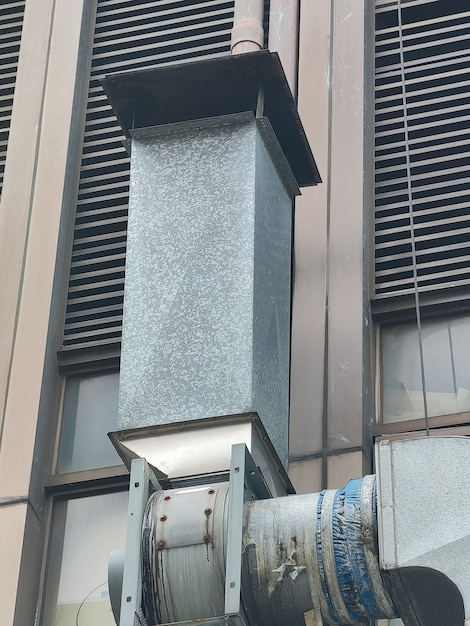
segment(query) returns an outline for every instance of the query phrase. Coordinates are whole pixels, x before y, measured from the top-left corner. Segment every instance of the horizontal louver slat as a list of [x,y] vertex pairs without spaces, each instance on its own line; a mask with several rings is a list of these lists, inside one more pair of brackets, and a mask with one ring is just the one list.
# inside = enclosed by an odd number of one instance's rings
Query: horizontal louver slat
[[402,34],[410,172],[407,171],[407,153],[400,58],[400,37],[398,22],[397,2],[387,4],[376,10],[375,191],[375,296],[381,298],[412,293],[414,288],[409,192],[412,203],[418,288],[422,292],[470,284],[470,114],[470,13],[466,3],[449,0],[436,0],[421,3],[418,11],[412,3],[402,3]]
[[146,0],[98,0],[86,116],[74,239],[63,343],[65,349],[113,345],[120,340],[121,333],[129,178],[129,159],[123,144],[124,137],[100,84],[100,79],[106,74],[226,54],[230,54],[230,35],[233,19],[233,0]]
[[15,85],[19,54],[24,11],[25,0],[13,1],[4,0],[0,4],[0,196],[3,188],[3,179],[7,154],[7,148],[13,103]]

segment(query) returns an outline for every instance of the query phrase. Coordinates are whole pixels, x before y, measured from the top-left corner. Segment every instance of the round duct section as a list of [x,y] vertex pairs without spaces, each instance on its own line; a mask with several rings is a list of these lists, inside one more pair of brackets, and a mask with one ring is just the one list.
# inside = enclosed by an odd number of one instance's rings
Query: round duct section
[[[297,626],[328,624],[356,624],[375,619],[396,617],[396,611],[381,575],[378,562],[375,476],[349,481],[345,488],[313,494],[256,500],[252,494],[240,509],[241,541],[235,548],[241,556],[241,611],[247,624],[254,626]],[[155,492],[149,499],[145,510],[142,533],[142,592],[144,612],[148,625],[214,618],[225,614],[226,565],[231,548],[228,540],[231,521],[229,482],[210,485]]]
[[397,613],[381,575],[378,562],[375,476],[367,476],[350,482],[343,489],[323,491],[319,493],[251,502],[245,505],[243,541],[242,592],[247,613],[251,623],[260,625],[351,624],[363,623],[370,619],[393,618]]
[[227,526],[226,510],[228,482],[211,485],[155,492],[149,498],[144,515],[142,533],[142,587],[143,609],[147,623],[152,625],[215,617],[224,613],[225,561]]

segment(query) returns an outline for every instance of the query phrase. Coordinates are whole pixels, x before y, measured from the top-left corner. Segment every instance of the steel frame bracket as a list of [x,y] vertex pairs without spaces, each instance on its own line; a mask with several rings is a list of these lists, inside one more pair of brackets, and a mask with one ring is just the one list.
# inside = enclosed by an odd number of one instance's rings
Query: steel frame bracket
[[272,497],[260,471],[256,466],[245,444],[233,444],[232,449],[230,472],[228,533],[227,544],[226,576],[225,589],[225,615],[236,615],[241,613],[241,571],[242,549],[243,517],[243,509],[245,502],[254,499],[263,499]]
[[[243,508],[245,503],[253,499],[263,499],[273,497],[260,471],[253,460],[245,444],[241,443],[232,445],[229,484],[227,549],[224,616],[196,620],[199,626],[248,626],[241,601],[241,564],[242,552]],[[141,588],[142,584],[141,565],[142,552],[141,541],[142,522],[147,501],[152,492],[162,489],[151,467],[143,458],[133,460],[131,465],[128,518],[119,626],[139,626],[140,622],[138,617],[141,612]],[[172,622],[172,626],[194,625],[194,620]]]
[[148,499],[152,491],[160,491],[161,487],[152,469],[144,458],[133,460],[131,464],[127,528],[120,615],[119,626],[140,626],[138,616],[141,610],[141,587],[142,583],[141,566],[141,532],[143,516]]

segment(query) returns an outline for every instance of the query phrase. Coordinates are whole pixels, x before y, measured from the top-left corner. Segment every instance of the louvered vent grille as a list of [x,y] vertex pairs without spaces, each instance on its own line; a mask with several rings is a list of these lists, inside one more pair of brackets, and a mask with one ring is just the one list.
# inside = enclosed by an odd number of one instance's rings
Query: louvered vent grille
[[[470,284],[470,5],[467,1],[444,0],[402,2],[403,37],[406,93],[408,117],[410,168],[419,292]],[[375,145],[375,219],[376,297],[385,297],[411,293],[414,289],[407,179],[406,155],[399,47],[397,2],[390,6],[378,6],[376,10]]]
[[100,86],[99,80],[105,75],[114,72],[230,54],[230,35],[233,19],[233,1],[210,0],[206,1],[130,0],[98,0],[93,53],[76,219],[63,346],[67,349],[109,345],[120,342],[121,330],[129,180],[129,160],[122,143],[124,137]]
[[24,12],[25,0],[11,2],[3,0],[0,4],[0,195],[2,190],[9,132],[11,119],[17,69]]

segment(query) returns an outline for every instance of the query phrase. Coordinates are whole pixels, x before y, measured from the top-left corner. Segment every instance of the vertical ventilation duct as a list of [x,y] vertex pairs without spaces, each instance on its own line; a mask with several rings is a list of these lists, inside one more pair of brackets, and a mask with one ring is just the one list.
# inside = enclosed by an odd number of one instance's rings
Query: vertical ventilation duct
[[261,52],[107,77],[103,83],[120,121],[132,142],[131,178],[120,386],[119,429],[124,430],[224,416],[257,413],[284,467],[287,463],[292,223],[292,198],[299,193],[298,187],[319,183],[318,172],[277,55]]

